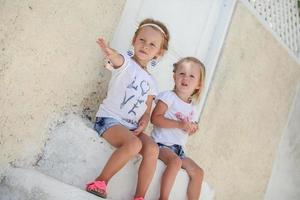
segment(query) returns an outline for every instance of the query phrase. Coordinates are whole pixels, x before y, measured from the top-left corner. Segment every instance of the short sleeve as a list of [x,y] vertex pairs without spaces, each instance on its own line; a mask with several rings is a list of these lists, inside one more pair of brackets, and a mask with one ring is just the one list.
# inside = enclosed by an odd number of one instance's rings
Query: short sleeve
[[174,101],[173,102],[174,98],[174,95],[172,91],[166,91],[159,93],[156,98],[155,101],[157,104],[158,100],[160,100],[165,103],[166,103],[168,107],[172,107],[171,106]]

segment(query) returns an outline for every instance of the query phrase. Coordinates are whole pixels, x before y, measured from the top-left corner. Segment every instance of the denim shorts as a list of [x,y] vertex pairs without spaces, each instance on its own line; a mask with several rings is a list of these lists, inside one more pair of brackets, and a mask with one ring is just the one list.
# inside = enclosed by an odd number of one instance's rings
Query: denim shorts
[[182,159],[183,159],[187,156],[185,154],[182,146],[176,144],[169,146],[161,143],[157,143],[160,149],[161,148],[167,148],[171,150],[172,151]]
[[100,137],[101,136],[102,136],[104,132],[110,128],[115,125],[121,125],[121,123],[117,120],[113,118],[107,117],[96,117],[96,120],[94,126],[94,130],[96,130]]

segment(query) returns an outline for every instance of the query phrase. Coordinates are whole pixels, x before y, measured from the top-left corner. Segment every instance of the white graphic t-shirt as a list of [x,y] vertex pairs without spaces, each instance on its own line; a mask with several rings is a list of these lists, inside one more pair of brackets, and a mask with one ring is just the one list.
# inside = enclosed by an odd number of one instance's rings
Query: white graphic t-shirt
[[146,110],[147,108],[146,102],[149,95],[157,96],[157,86],[156,82],[152,76],[147,72],[140,67],[133,59],[126,55],[122,55],[124,58],[124,64],[120,68],[112,70],[112,76],[108,88],[107,96],[99,107],[99,109],[96,115],[98,117],[109,117],[113,118],[117,120],[123,125],[132,130],[137,128],[139,120]]
[[[192,121],[194,116],[194,105],[189,103],[187,103],[182,100],[172,91],[165,91],[163,92],[158,94],[155,101],[161,100],[161,101],[165,103],[168,107],[167,111],[165,113],[164,117],[170,119],[180,121]],[[160,143],[167,145],[172,145],[176,144],[180,145],[184,147],[187,141],[189,134],[184,131],[180,129],[176,128],[162,128],[154,126],[152,133],[152,136],[155,141],[155,142]]]

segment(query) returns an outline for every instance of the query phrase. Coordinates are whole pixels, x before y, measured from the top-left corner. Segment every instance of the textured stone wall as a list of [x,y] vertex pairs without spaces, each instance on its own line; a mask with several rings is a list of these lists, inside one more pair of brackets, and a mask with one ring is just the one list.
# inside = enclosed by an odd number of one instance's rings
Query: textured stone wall
[[300,66],[289,55],[284,47],[268,32],[242,3],[238,2],[236,8],[216,71],[200,123],[200,132],[189,140],[189,154],[206,170],[205,179],[215,191],[217,200],[254,200],[263,199],[270,176],[274,159],[278,149],[278,145],[287,122],[290,109],[296,92],[297,84],[300,80]]
[[110,40],[119,21],[125,0],[116,0],[112,1],[102,0],[91,0],[87,1],[73,0],[60,1],[56,0],[39,1],[35,0],[22,1],[18,0],[9,1],[0,0],[0,104],[1,108],[0,121],[0,164],[18,161],[29,163],[35,160],[36,155],[41,149],[48,131],[49,123],[61,113],[71,110],[84,110],[86,115],[93,116],[100,102],[105,95],[109,74],[102,68],[102,56],[96,42],[97,37],[102,36]]

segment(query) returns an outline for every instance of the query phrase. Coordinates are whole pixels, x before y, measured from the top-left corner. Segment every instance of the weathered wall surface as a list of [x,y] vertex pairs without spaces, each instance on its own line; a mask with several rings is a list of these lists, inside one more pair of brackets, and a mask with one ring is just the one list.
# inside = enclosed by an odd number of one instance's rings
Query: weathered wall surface
[[290,111],[288,123],[286,127],[282,136],[273,167],[272,173],[265,196],[265,200],[284,199],[300,199],[300,192],[299,188],[300,184],[300,133],[299,135],[300,129],[300,84],[299,84],[296,96],[295,96],[291,112]]
[[9,1],[0,0],[0,104],[1,108],[0,121],[0,165],[13,161],[32,162],[42,146],[47,132],[48,122],[52,120],[56,113],[60,113],[64,110],[76,107],[80,110],[84,109],[89,114],[94,112],[105,93],[109,76],[102,66],[102,56],[96,42],[97,37],[102,36],[110,41],[126,0],[119,0],[110,1],[102,0],[91,0],[87,1],[73,0],[60,1],[56,0],[39,1],[35,0],[22,1],[18,0]]
[[300,80],[300,66],[289,56],[287,52],[276,40],[257,20],[242,3],[238,2],[216,72],[201,120],[199,134],[190,139],[189,153],[206,171],[205,179],[215,191],[217,200],[256,200],[263,199],[280,139],[286,125],[289,111],[296,92],[297,84]]

